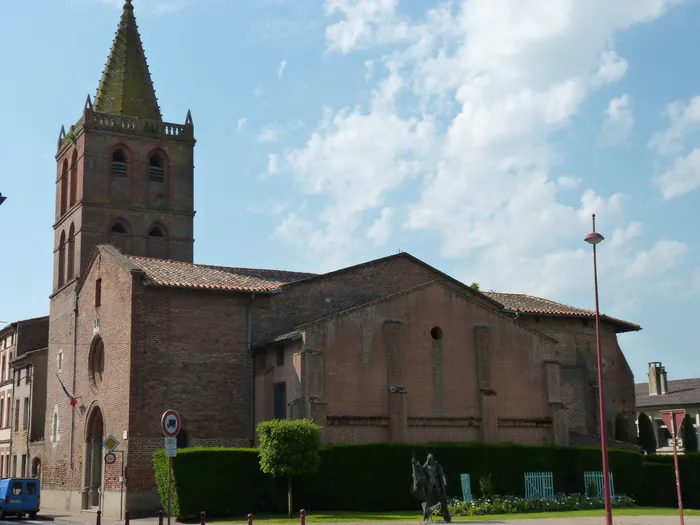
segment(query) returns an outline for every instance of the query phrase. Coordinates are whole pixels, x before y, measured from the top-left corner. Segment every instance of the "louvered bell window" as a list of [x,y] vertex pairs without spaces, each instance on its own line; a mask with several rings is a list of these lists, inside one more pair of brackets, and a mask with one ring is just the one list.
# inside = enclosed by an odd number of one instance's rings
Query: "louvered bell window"
[[127,163],[125,153],[121,150],[116,150],[112,155],[112,165],[111,167],[112,175],[116,177],[127,177]]
[[164,181],[164,165],[163,161],[161,157],[157,155],[152,155],[149,160],[149,174],[150,180],[160,182]]

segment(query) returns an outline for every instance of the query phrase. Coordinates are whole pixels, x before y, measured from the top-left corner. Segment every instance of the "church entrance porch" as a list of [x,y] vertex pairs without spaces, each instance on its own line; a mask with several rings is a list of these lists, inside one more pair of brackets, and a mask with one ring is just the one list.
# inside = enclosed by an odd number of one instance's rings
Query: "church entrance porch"
[[104,437],[104,423],[101,411],[99,407],[94,407],[88,420],[86,431],[86,438],[84,446],[82,503],[82,509],[91,509],[98,510],[101,506],[101,497],[103,493],[104,477],[102,452],[102,444]]

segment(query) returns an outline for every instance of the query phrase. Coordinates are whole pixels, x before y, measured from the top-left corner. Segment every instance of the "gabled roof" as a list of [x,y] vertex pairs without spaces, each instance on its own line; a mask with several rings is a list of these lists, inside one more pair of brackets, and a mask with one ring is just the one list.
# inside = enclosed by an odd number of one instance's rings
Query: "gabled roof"
[[148,286],[194,289],[221,290],[243,292],[256,292],[267,293],[276,291],[286,284],[313,276],[315,274],[277,270],[236,268],[196,264],[178,261],[157,259],[133,256],[126,256],[143,274],[144,283]]
[[162,122],[162,117],[134,14],[134,8],[130,0],[126,0],[123,8],[123,12],[97,92],[93,108],[94,112],[141,118]]
[[643,383],[635,384],[635,390],[636,404],[637,408],[657,407],[661,408],[671,406],[700,405],[700,378],[693,379],[673,380],[668,382],[668,393],[659,395],[649,395],[649,383]]
[[[443,280],[433,280],[421,284],[380,298],[375,300],[305,322],[295,327],[293,331],[287,332],[276,337],[271,341],[264,341],[254,345],[254,348],[261,348],[275,342],[297,339],[301,336],[301,332],[314,325],[336,318],[341,317],[366,308],[383,303],[388,302],[401,296],[408,295],[425,288],[433,286],[439,286],[457,294],[467,300],[482,307],[484,306],[482,302],[478,300],[478,293],[475,294],[471,288],[461,283],[457,286],[452,282]],[[522,329],[531,333],[554,344],[560,343],[559,341],[551,336],[520,323],[515,323]],[[514,321],[512,317],[505,314],[499,309],[493,310],[493,313],[504,318],[511,322]]]
[[[559,303],[546,299],[524,294],[520,294],[489,292],[483,292],[483,294],[504,305],[506,309],[525,314],[548,316],[573,317],[578,318],[595,318],[595,311],[583,309]],[[619,333],[624,332],[637,331],[641,330],[641,326],[636,324],[605,315],[601,313],[601,320],[606,321],[616,326],[616,331]]]

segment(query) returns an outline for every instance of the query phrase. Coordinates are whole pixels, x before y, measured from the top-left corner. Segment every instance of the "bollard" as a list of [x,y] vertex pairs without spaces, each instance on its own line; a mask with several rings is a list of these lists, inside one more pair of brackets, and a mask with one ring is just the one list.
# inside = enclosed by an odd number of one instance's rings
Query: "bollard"
[[253,525],[253,521],[254,517],[252,513],[249,513],[247,517],[248,519],[248,525]]
[[163,511],[161,510],[159,510],[158,515],[158,525],[163,525]]
[[127,510],[124,515],[125,515],[125,520],[124,525],[129,525],[130,521],[129,511]]
[[102,514],[100,510],[98,510],[96,514],[96,525],[101,525],[101,514]]
[[200,515],[200,525],[206,525],[206,512],[204,511],[202,511]]
[[303,508],[300,512],[300,525],[305,525],[306,519],[306,512]]

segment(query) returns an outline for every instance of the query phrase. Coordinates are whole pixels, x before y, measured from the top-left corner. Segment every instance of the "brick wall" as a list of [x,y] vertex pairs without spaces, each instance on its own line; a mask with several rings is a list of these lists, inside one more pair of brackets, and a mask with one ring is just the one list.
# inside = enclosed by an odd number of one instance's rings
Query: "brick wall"
[[[256,406],[265,413],[257,418],[269,417],[273,382],[287,380],[287,399],[293,404],[300,397],[324,399],[327,417],[325,437],[330,442],[465,440],[483,438],[486,424],[492,426],[488,438],[495,441],[516,440],[531,443],[550,443],[554,440],[551,426],[530,426],[527,421],[551,417],[544,361],[553,357],[547,340],[446,286],[430,284],[404,294],[315,323],[304,329],[304,346],[295,341],[288,344],[284,366],[275,368],[274,346],[256,362]],[[479,354],[474,327],[487,326],[490,338]],[[484,406],[480,389],[486,386],[492,390],[488,407]],[[322,370],[322,383],[314,386],[316,367]],[[513,427],[501,429],[500,418],[507,418]],[[390,386],[404,387],[407,393],[391,393]],[[314,362],[309,353],[320,352],[322,361]],[[295,352],[297,359],[288,359],[289,352]],[[431,330],[438,326],[442,335]]]
[[430,281],[449,279],[407,254],[402,254],[381,260],[352,267],[319,277],[285,286],[278,295],[257,297],[255,302],[256,308],[254,338],[254,342],[259,343],[291,330],[300,324],[342,311]]
[[134,333],[131,376],[130,448],[128,489],[139,491],[155,490],[152,466],[152,452],[163,447],[164,440],[160,424],[162,413],[168,409],[176,409],[180,415],[189,444],[193,446],[248,446],[251,434],[250,360],[247,350],[247,313],[251,298],[244,294],[157,289],[138,287],[134,299]]
[[[564,404],[567,406],[566,415],[571,430],[596,435],[598,424],[596,354],[595,323],[593,319],[573,319],[561,317],[529,316],[521,316],[521,322],[551,336],[560,341],[558,349],[563,371]],[[618,342],[613,325],[603,322],[601,326],[601,339],[604,362],[604,383],[608,416],[608,427],[611,437],[614,431],[614,422],[616,414],[621,413],[626,417],[630,436],[635,436],[635,403],[634,376]]]

